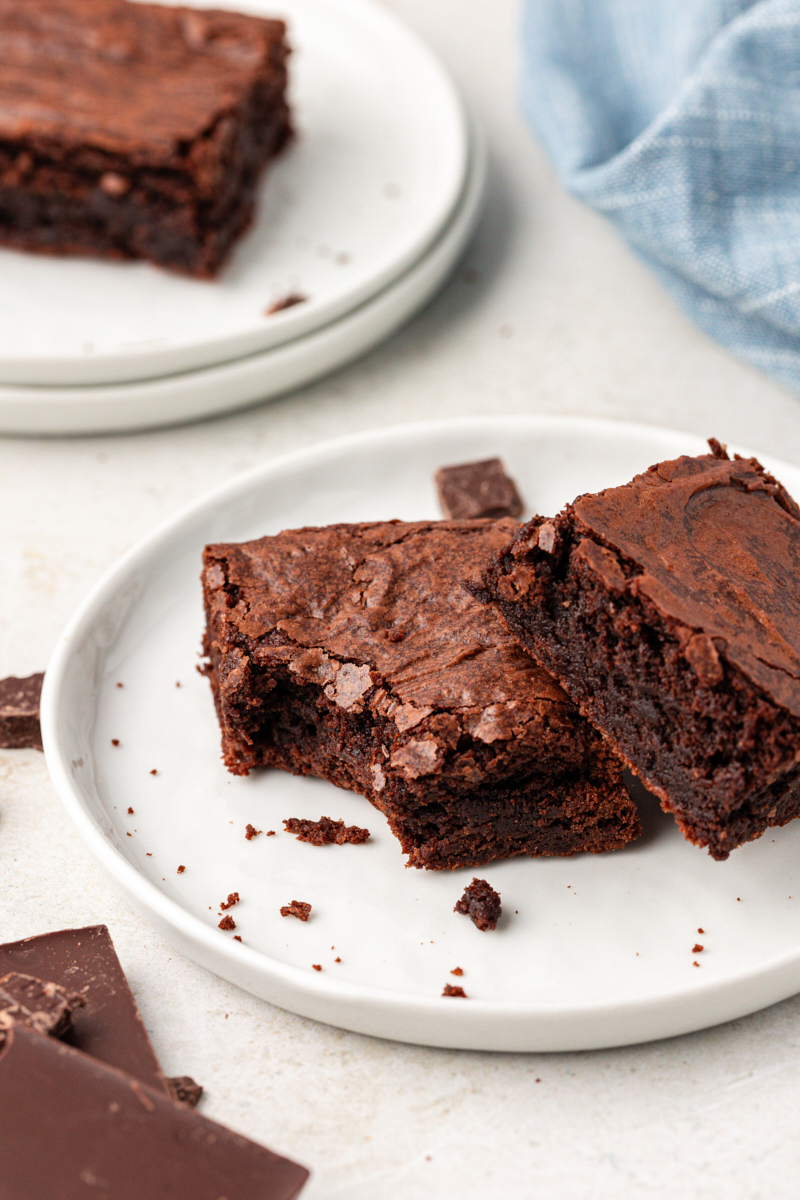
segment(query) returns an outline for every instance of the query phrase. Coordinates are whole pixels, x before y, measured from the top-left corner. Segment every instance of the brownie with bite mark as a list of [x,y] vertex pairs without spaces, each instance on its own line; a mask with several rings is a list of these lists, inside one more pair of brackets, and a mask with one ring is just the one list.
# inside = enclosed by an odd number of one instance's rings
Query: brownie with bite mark
[[537,517],[521,529],[487,570],[476,595],[491,606],[528,651],[558,678],[575,703],[675,817],[685,836],[721,860],[735,847],[800,814],[800,508],[756,459],[730,458],[718,442],[710,440],[711,453],[659,463],[623,486],[580,497],[552,520]]
[[255,190],[264,166],[285,144],[291,128],[285,95],[287,50],[284,22],[224,11],[105,0],[0,0],[0,244],[24,250],[60,254],[142,259],[198,277],[213,277],[252,218]]
[[517,523],[507,520],[384,522],[299,529],[244,543],[211,545],[205,549],[203,579],[207,624],[204,650],[222,732],[223,759],[231,772],[242,775],[262,766],[316,776],[361,793],[384,813],[412,866],[434,868],[468,867],[510,855],[560,855],[620,848],[639,833],[638,813],[623,786],[621,761],[577,711],[558,684],[523,651],[495,617],[472,597],[461,583],[510,540]]

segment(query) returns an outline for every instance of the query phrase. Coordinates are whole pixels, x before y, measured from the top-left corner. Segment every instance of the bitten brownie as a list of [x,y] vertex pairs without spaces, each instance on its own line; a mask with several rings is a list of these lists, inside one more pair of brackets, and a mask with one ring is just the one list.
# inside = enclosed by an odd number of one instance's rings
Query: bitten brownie
[[624,486],[580,497],[553,520],[538,518],[527,524],[487,571],[478,596],[491,604],[524,646],[559,679],[583,712],[604,734],[677,821],[686,836],[722,860],[731,849],[800,814],[800,509],[755,459],[730,458],[714,440],[709,454],[659,463]]
[[263,166],[282,147],[290,131],[285,97],[287,49],[283,22],[209,9],[204,10],[107,0],[0,0],[0,244],[36,251],[143,259],[196,276],[212,277],[252,218],[255,188]]
[[640,832],[637,813],[623,786],[619,759],[577,713],[559,686],[519,648],[497,619],[470,596],[460,582],[507,543],[517,525],[508,519],[404,523],[394,522],[301,529],[241,544],[212,545],[205,549],[203,578],[207,619],[205,651],[221,728],[224,762],[237,775],[263,765],[314,775],[365,794],[384,814],[413,867],[456,868],[517,854],[559,855],[619,848]]

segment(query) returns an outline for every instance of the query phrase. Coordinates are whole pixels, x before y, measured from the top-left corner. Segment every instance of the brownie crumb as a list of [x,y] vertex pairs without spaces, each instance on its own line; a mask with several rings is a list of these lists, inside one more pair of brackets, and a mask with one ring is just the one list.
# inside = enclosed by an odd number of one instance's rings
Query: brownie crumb
[[702,935],[705,932],[703,928],[698,927],[697,933]]
[[185,865],[179,865],[177,869],[177,872],[179,875],[184,873],[186,869]]
[[245,836],[247,841],[251,840],[263,831],[257,830],[253,825],[248,823],[246,826]]
[[120,740],[116,738],[112,738],[111,741],[112,746],[118,747],[120,744]]
[[458,985],[452,985],[446,982],[442,995],[444,997],[450,997],[467,998],[467,995],[462,987]]
[[276,834],[274,830],[269,830],[266,832],[266,836],[268,837],[272,836],[276,836]]
[[303,294],[298,292],[293,292],[273,302],[270,306],[265,309],[264,315],[270,316],[307,301],[308,297]]
[[199,1101],[203,1093],[203,1087],[197,1083],[189,1076],[169,1077],[168,1082],[176,1101],[194,1108]]
[[240,897],[238,892],[233,892],[228,895],[227,901],[220,902],[219,908],[224,911],[232,907],[240,901]]
[[123,688],[124,686],[125,685],[121,682],[117,682],[116,685],[117,688]]
[[286,917],[291,916],[295,917],[303,922],[307,922],[311,909],[311,904],[294,900],[289,905],[281,907],[280,911],[282,916]]
[[157,769],[151,769],[150,772],[150,774],[154,776],[157,775]]
[[694,954],[698,953],[703,952],[704,948],[702,944],[696,943],[692,949],[692,953]]
[[466,888],[462,897],[455,906],[454,911],[468,916],[481,931],[494,930],[501,913],[500,895],[484,880],[474,877],[471,884]]
[[693,961],[692,965],[699,968],[700,964],[695,960],[696,961]]
[[312,968],[316,971],[322,971],[322,967],[321,964],[312,964]]
[[330,844],[361,844],[370,838],[369,829],[345,825],[342,819],[335,821],[323,815],[318,821],[293,818],[283,821],[286,831],[295,834],[298,840],[319,846]]
[[334,961],[337,963],[341,963],[342,960],[341,959],[338,955]]
[[134,814],[134,810],[133,808],[129,806],[127,810],[128,815],[132,815]]
[[460,967],[455,967],[457,968],[452,969],[450,973],[455,976],[463,976],[464,972]]
[[236,928],[236,923],[230,915],[226,915],[218,922],[218,928],[225,931],[229,931]]
[[241,943],[242,939],[240,935],[236,934],[235,933],[233,940],[235,940]]

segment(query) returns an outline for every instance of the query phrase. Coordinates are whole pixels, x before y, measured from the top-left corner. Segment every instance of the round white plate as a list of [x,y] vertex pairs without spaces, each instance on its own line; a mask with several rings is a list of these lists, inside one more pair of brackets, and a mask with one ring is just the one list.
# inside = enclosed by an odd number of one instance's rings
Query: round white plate
[[280,346],[232,362],[157,379],[115,385],[66,388],[0,386],[0,432],[16,434],[84,434],[145,428],[173,424],[239,408],[250,403],[264,401],[303,385],[338,368],[362,354],[395,331],[433,296],[454,268],[474,232],[482,210],[486,179],[486,151],[483,138],[475,135],[465,191],[451,219],[434,246],[401,277],[357,309],[318,330]]
[[[437,516],[432,477],[437,466],[500,453],[531,509],[551,513],[578,493],[626,481],[656,460],[705,450],[698,438],[653,428],[575,419],[491,418],[408,426],[347,438],[268,463],[201,500],[125,556],[107,575],[71,622],[48,665],[41,709],[45,749],[52,778],[83,839],[141,912],[185,953],[237,985],[297,1013],[360,1032],[429,1045],[513,1051],[587,1049],[675,1035],[742,1015],[800,990],[800,821],[769,833],[719,864],[683,839],[671,819],[644,797],[644,837],[621,852],[564,859],[514,859],[477,870],[501,893],[504,913],[495,933],[482,933],[452,908],[474,873],[409,871],[383,817],[364,799],[321,782],[264,771],[245,779],[228,776],[219,759],[219,734],[208,685],[196,670],[203,620],[198,578],[202,546],[209,541],[243,539],[303,524]],[[282,819],[325,816],[368,827],[373,835],[365,845],[315,848],[284,833]],[[219,901],[233,890],[242,897],[232,912],[242,943],[218,929]],[[280,917],[279,908],[295,899],[313,904],[308,924]],[[800,494],[800,468],[769,463],[792,493]],[[441,997],[457,966],[468,1000]],[[265,833],[249,842],[243,836],[247,822]]]
[[[298,137],[268,169],[260,193],[255,223],[217,282],[192,281],[145,264],[56,258],[0,249],[0,383],[36,385],[110,384],[190,370],[261,351],[312,331],[364,303],[408,269],[438,237],[462,193],[468,160],[467,130],[461,102],[446,72],[424,44],[383,7],[364,0],[237,0],[237,8],[263,15],[279,11],[287,20],[292,48],[290,97]],[[270,316],[265,310],[293,292],[309,299]],[[217,0],[195,0],[202,7]]]

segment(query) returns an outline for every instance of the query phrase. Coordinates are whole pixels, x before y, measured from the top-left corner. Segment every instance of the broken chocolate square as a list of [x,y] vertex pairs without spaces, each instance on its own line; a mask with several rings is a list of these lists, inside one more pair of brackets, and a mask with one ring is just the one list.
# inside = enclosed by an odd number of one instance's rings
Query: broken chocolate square
[[54,983],[44,981],[29,975],[12,972],[0,977],[0,1045],[4,1041],[6,1032],[12,1024],[22,1024],[40,1034],[61,1037],[69,1030],[73,1011],[86,1003],[78,993],[68,994]]
[[0,748],[5,749],[29,748],[43,750],[40,725],[40,700],[44,676],[42,672],[24,678],[10,677],[0,680]]
[[434,476],[439,500],[444,516],[448,519],[463,519],[518,517],[522,514],[524,506],[514,481],[506,474],[502,461],[499,457],[440,468]]

